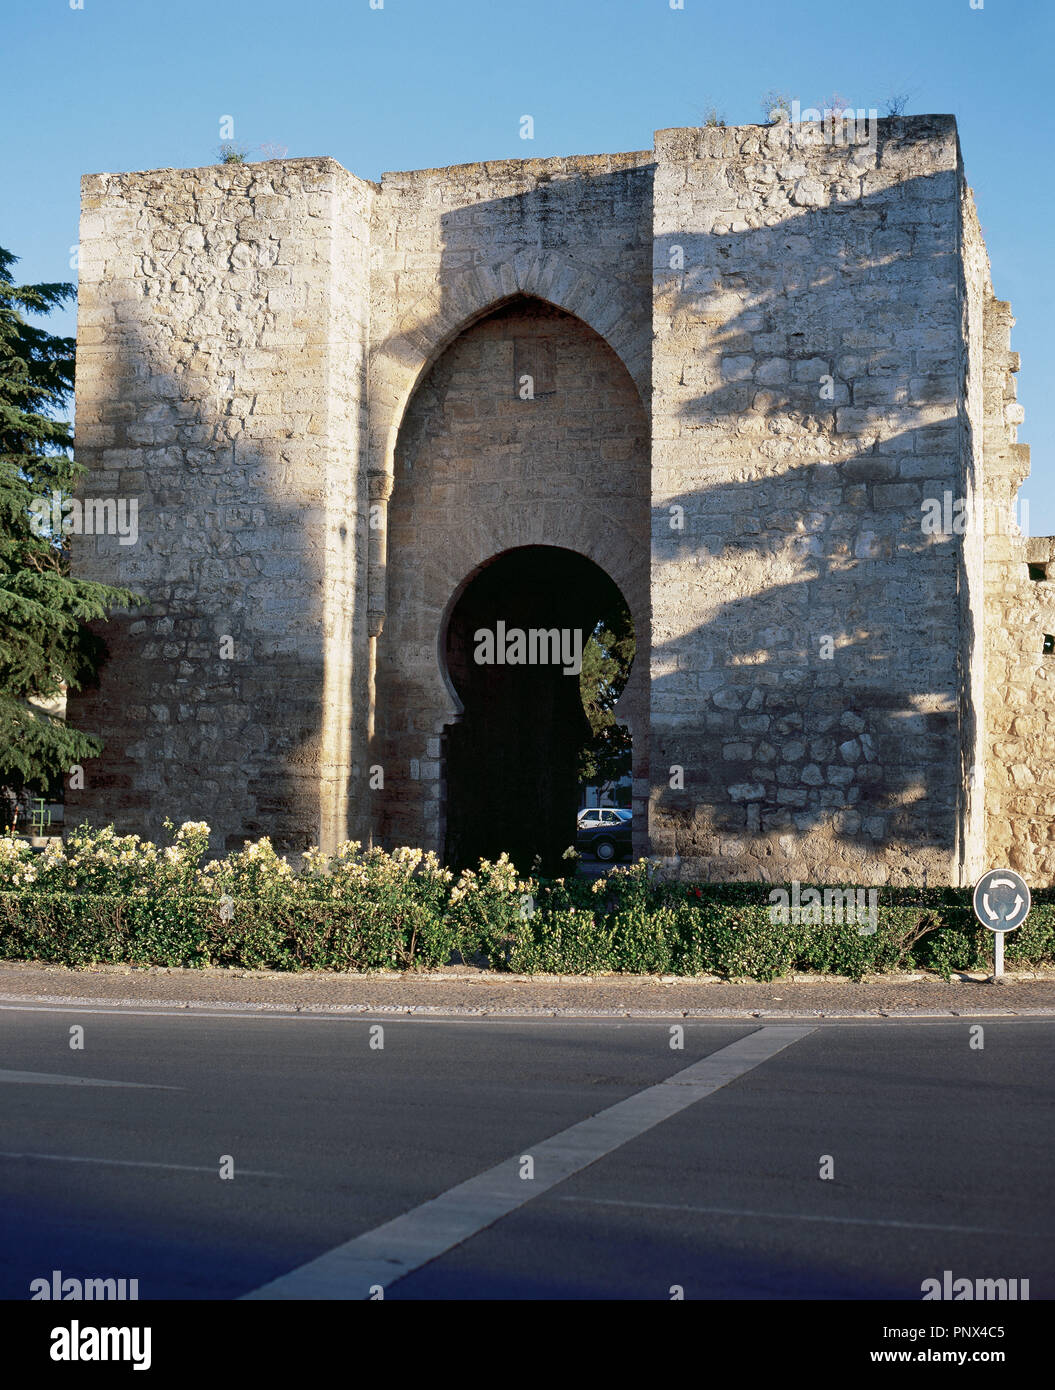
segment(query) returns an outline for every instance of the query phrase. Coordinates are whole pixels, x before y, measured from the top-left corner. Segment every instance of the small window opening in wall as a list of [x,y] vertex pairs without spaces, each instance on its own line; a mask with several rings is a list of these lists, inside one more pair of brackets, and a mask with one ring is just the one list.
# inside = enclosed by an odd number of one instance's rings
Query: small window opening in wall
[[1055,654],[1055,635],[1045,634],[1043,642],[1043,655],[1051,655]]
[[1041,582],[1046,581],[1047,577],[1047,564],[1030,562],[1027,567],[1030,581]]

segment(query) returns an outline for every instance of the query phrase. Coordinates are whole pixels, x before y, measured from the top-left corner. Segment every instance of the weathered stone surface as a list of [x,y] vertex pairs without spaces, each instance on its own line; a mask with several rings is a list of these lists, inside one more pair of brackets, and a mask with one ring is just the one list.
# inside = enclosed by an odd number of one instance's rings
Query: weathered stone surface
[[[139,543],[85,535],[74,544],[78,571],[144,590],[150,607],[110,623],[102,686],[71,701],[75,719],[105,737],[107,750],[69,797],[71,815],[156,834],[164,817],[209,819],[221,847],[266,832],[288,847],[351,837],[443,847],[446,731],[459,716],[441,645],[452,603],[471,575],[498,555],[524,545],[557,545],[589,557],[616,581],[634,615],[639,654],[618,714],[634,731],[635,848],[665,858],[683,877],[962,882],[1002,859],[1040,884],[1055,880],[1055,656],[1043,652],[1055,631],[1055,542],[1027,540],[1007,518],[1029,458],[1017,441],[1009,308],[996,300],[951,117],[880,121],[876,151],[794,141],[788,126],[658,131],[653,150],[606,156],[493,162],[359,179],[328,158],[88,177],[83,181],[76,435],[86,498],[138,498]],[[535,400],[516,395],[525,362],[539,378]],[[922,524],[932,503],[943,525]]]

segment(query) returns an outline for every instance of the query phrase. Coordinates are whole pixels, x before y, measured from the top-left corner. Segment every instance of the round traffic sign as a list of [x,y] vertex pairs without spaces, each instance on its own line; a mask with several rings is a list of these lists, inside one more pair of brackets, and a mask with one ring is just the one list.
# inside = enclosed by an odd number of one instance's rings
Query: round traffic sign
[[975,884],[973,896],[973,908],[976,916],[983,925],[995,932],[1014,931],[1025,919],[1031,907],[1030,890],[1021,875],[1009,869],[998,868],[987,871]]

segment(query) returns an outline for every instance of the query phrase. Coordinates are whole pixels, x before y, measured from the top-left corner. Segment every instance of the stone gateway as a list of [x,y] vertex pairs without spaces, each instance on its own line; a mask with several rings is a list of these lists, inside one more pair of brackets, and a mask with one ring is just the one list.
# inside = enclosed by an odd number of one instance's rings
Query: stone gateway
[[575,680],[558,663],[474,663],[477,631],[587,632],[616,603],[630,610],[637,653],[615,715],[632,736],[634,849],[689,877],[832,883],[968,883],[993,862],[1014,867],[1036,886],[1055,881],[1055,548],[1027,536],[1017,501],[1029,454],[1018,442],[1010,307],[996,299],[952,116],[883,119],[866,146],[834,140],[824,125],[661,130],[652,149],[627,154],[491,162],[360,179],[327,157],[84,178],[76,396],[77,455],[88,468],[79,499],[97,517],[137,510],[136,543],[105,527],[73,536],[75,572],[139,589],[150,603],[104,627],[110,653],[98,687],[71,700],[71,717],[107,744],[68,798],[68,817],[156,836],[165,818],[208,820],[220,850],[266,834],[284,851],[349,839],[431,848],[453,860],[541,835],[551,850],[574,839],[573,748],[585,722]]

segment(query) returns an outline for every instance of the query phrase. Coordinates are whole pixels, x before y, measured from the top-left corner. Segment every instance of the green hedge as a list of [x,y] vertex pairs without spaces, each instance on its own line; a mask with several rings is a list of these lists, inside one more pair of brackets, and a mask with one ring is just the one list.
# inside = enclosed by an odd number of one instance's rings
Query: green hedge
[[[876,932],[863,936],[854,924],[773,923],[768,898],[772,884],[666,884],[651,882],[625,898],[596,905],[583,923],[574,886],[549,885],[537,895],[538,910],[521,926],[511,947],[498,957],[519,973],[621,971],[689,975],[702,973],[769,980],[790,973],[833,973],[860,979],[864,974],[917,967],[941,972],[989,967],[992,959],[992,934],[978,924],[970,907],[970,889],[879,889]],[[1034,905],[1026,924],[1006,937],[1006,961],[1009,967],[1055,963],[1055,891],[1045,890],[1034,895]]]
[[102,963],[188,967],[223,966],[294,971],[315,969],[338,970],[398,969],[444,965],[451,957],[451,932],[433,918],[388,920],[347,904],[306,900],[292,903],[237,900],[230,921],[223,921],[216,898],[175,897],[152,900],[89,894],[0,894],[0,957],[75,965]]
[[[290,971],[318,969],[345,971],[436,967],[469,959],[522,973],[634,972],[770,979],[792,972],[836,973],[858,979],[868,972],[919,967],[941,971],[985,968],[991,961],[992,935],[973,919],[969,889],[879,889],[877,931],[863,936],[854,925],[778,924],[770,920],[769,884],[666,884],[637,876],[595,891],[593,881],[575,878],[539,885],[527,906],[508,896],[438,905],[435,895],[406,893],[396,902],[237,899],[231,920],[223,921],[216,897],[166,895],[146,899],[94,893],[0,892],[0,957],[75,965],[98,963],[194,967],[223,966]],[[1033,966],[1055,962],[1055,890],[1041,890],[1025,925],[1007,936],[1007,966]]]

